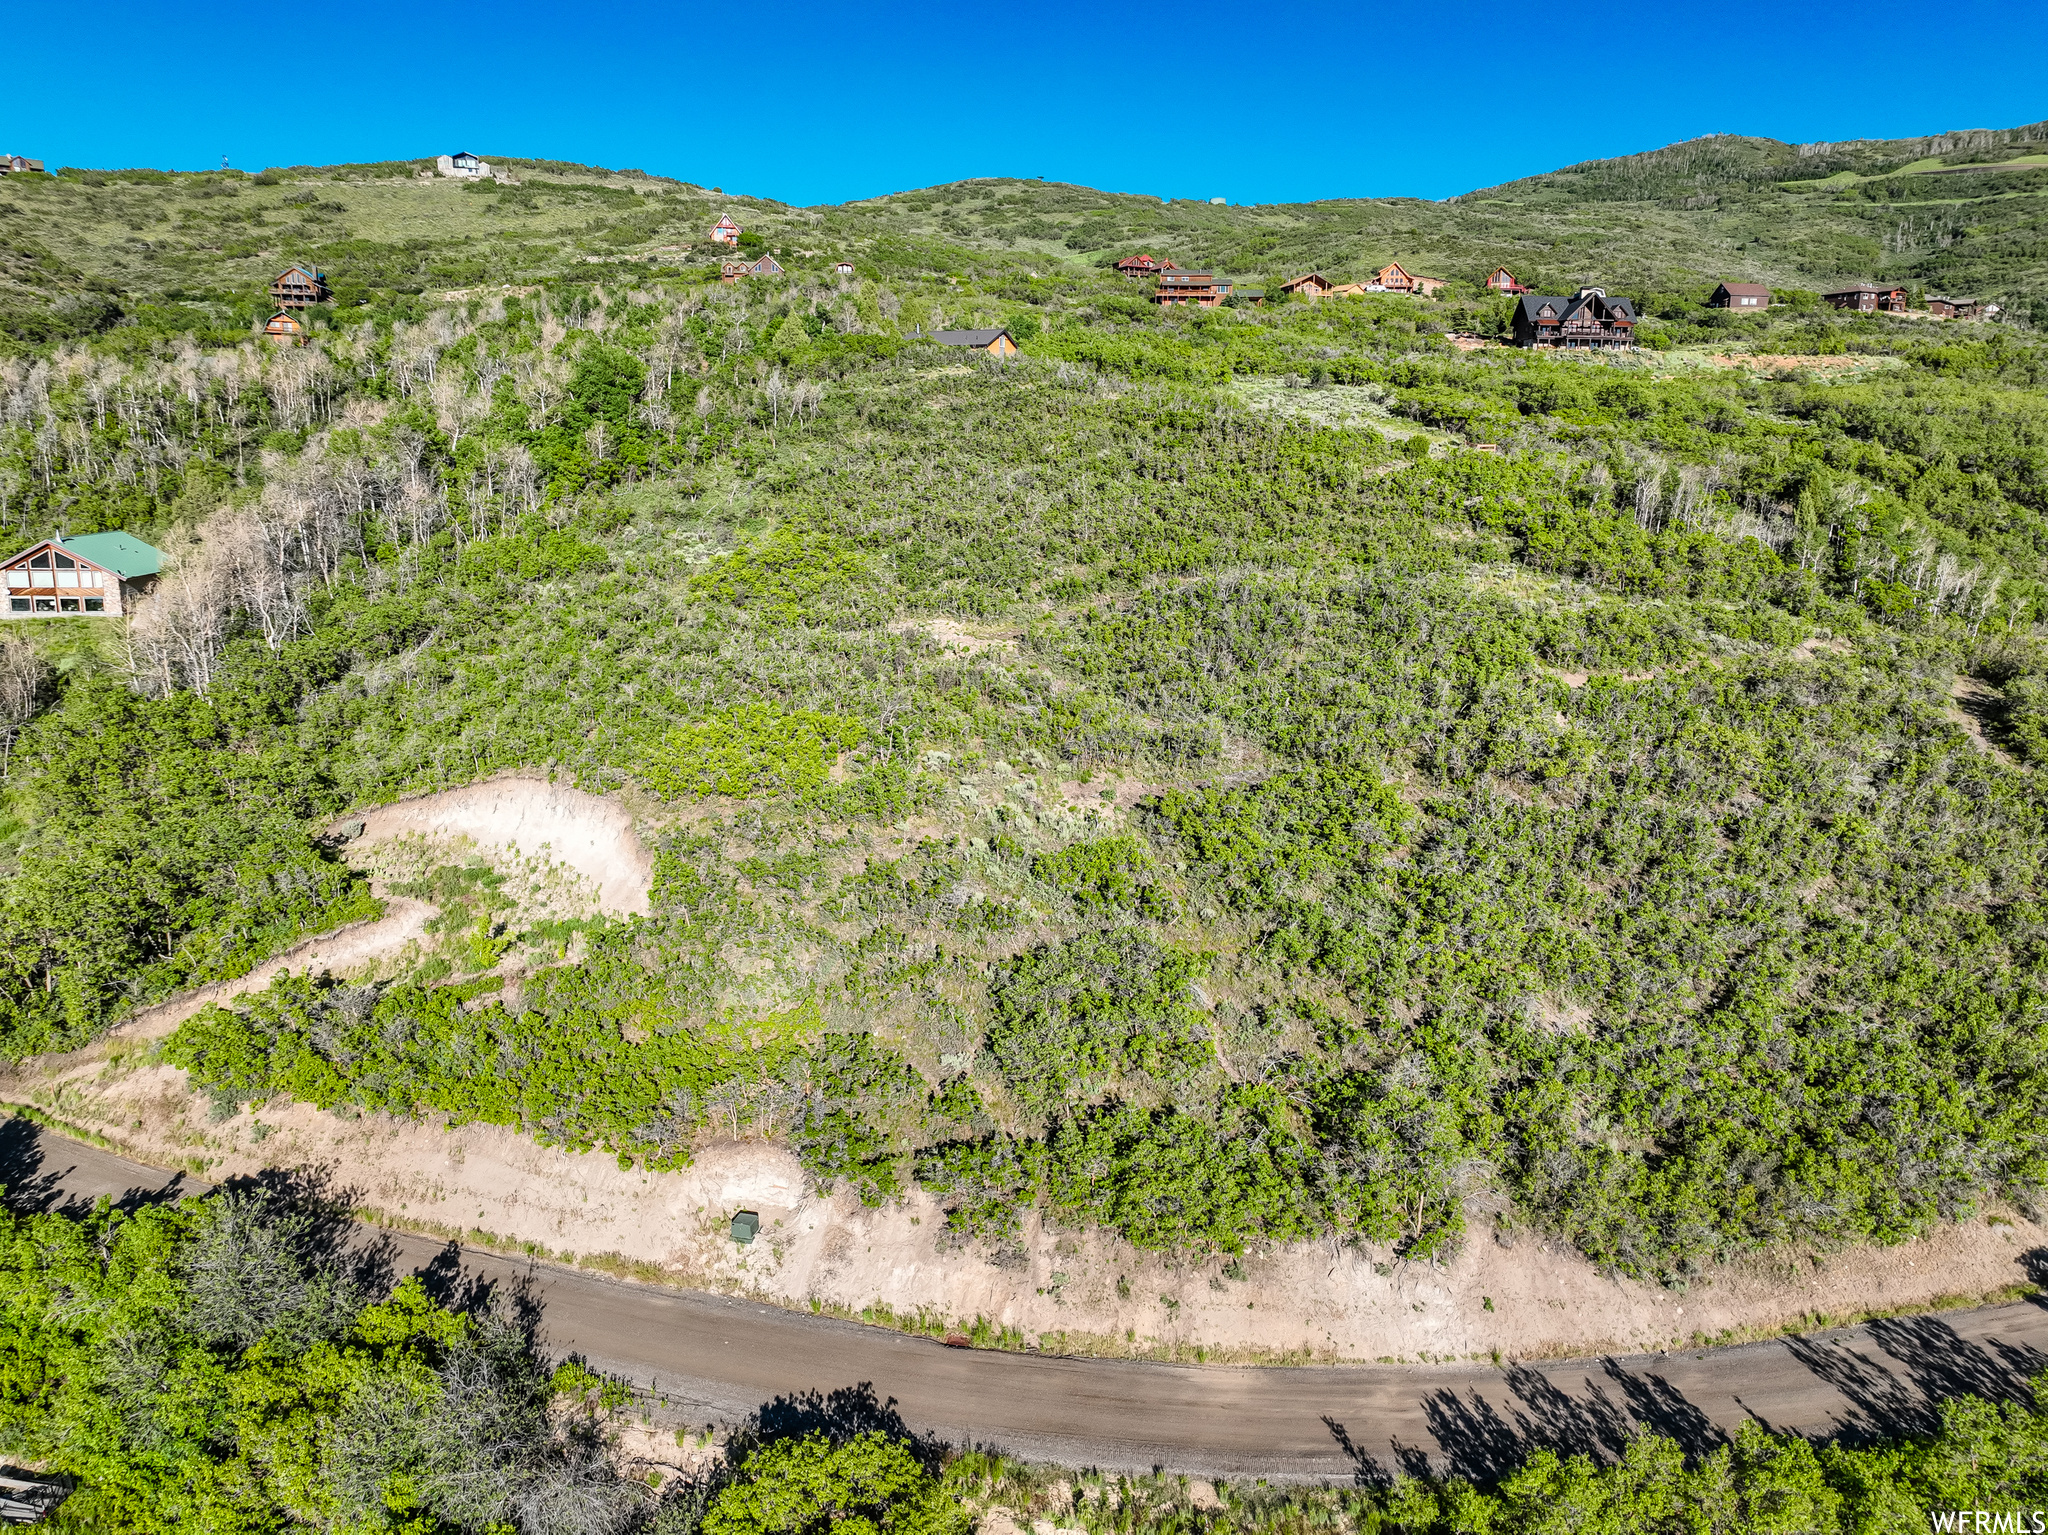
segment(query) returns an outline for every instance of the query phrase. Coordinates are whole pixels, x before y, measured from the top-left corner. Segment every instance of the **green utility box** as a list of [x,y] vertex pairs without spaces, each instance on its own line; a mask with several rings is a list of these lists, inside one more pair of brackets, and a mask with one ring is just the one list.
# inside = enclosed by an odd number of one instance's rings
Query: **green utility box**
[[760,1218],[756,1212],[742,1210],[736,1213],[731,1222],[730,1235],[735,1242],[743,1245],[753,1243],[760,1227]]

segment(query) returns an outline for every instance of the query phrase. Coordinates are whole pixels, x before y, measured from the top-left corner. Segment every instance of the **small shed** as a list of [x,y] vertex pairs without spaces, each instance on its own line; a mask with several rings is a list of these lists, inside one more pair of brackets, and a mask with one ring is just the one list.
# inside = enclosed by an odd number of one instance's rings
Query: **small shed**
[[68,615],[124,616],[130,600],[151,588],[162,567],[162,554],[126,532],[108,532],[63,539],[47,539],[33,545],[0,566],[0,575],[7,589],[6,618]]
[[855,270],[853,263],[847,260],[842,260],[835,263],[833,268],[835,275],[842,277],[849,277],[853,275]]
[[1281,291],[1290,296],[1306,300],[1320,299],[1331,294],[1336,285],[1329,279],[1318,272],[1311,272],[1281,284]]
[[721,217],[711,231],[710,237],[713,243],[737,245],[741,236],[741,226],[728,214]]
[[941,345],[973,348],[998,357],[1016,356],[1018,348],[1006,329],[981,329],[974,330],[933,331],[931,339]]
[[299,318],[288,310],[280,309],[265,323],[264,332],[266,336],[289,345],[304,345],[308,335],[306,327]]
[[1493,292],[1512,295],[1519,295],[1529,291],[1526,286],[1520,283],[1506,267],[1497,267],[1486,277],[1484,287]]
[[747,269],[749,276],[776,276],[785,275],[784,270],[772,255],[765,253]]
[[757,1212],[749,1210],[742,1210],[735,1213],[731,1221],[730,1230],[731,1239],[737,1244],[748,1245],[754,1241],[760,1229],[760,1218]]
[[332,293],[323,274],[302,263],[295,263],[272,279],[268,289],[274,303],[281,309],[302,308],[329,300]]
[[1771,297],[1771,288],[1762,284],[1722,282],[1708,299],[1712,307],[1755,313],[1768,309]]

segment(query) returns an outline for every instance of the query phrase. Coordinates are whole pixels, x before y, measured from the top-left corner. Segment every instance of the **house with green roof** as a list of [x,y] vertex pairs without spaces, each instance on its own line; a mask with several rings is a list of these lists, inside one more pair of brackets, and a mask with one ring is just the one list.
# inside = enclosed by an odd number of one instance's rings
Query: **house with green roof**
[[154,586],[164,561],[160,551],[125,532],[105,532],[68,538],[44,539],[0,565],[6,600],[0,616],[10,619],[78,615],[122,616],[130,612],[133,601]]

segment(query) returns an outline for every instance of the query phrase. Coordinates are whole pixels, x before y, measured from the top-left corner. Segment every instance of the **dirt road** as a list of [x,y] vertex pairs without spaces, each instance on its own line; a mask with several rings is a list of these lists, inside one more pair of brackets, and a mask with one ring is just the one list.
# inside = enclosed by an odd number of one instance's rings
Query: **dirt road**
[[[779,1400],[869,1387],[914,1427],[1037,1459],[1131,1471],[1160,1467],[1199,1475],[1349,1481],[1423,1463],[1477,1478],[1499,1473],[1537,1446],[1611,1452],[1640,1424],[1704,1451],[1751,1417],[1773,1428],[1856,1439],[1912,1431],[1932,1422],[1932,1403],[1961,1392],[2016,1398],[2029,1374],[2048,1367],[2048,1307],[2032,1302],[1885,1322],[1764,1344],[1698,1352],[1518,1364],[1261,1369],[1175,1366],[956,1350],[894,1333],[715,1296],[647,1288],[412,1238],[364,1234],[365,1243],[383,1242],[394,1272],[420,1271],[442,1289],[479,1285],[520,1289],[540,1306],[546,1343],[663,1394],[683,1422],[731,1421]],[[133,1204],[206,1187],[12,1120],[0,1125],[0,1176],[16,1206],[50,1208],[103,1196]]]

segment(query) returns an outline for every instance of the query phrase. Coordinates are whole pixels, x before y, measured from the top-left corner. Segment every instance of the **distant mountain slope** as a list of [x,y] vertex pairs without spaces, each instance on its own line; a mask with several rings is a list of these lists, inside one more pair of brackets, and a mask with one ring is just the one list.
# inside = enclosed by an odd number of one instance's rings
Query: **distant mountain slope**
[[191,174],[66,169],[56,178],[20,176],[0,181],[0,333],[31,347],[93,332],[145,309],[171,330],[203,322],[245,330],[268,275],[290,259],[324,265],[344,303],[472,286],[603,279],[623,265],[704,265],[727,253],[707,238],[720,211],[737,212],[754,241],[805,263],[852,256],[869,272],[957,273],[1028,296],[1033,283],[1101,268],[1139,249],[1267,285],[1315,268],[1338,280],[1366,278],[1387,262],[1470,285],[1498,264],[1549,292],[1592,281],[1645,297],[1698,295],[1726,278],[1811,290],[1876,278],[1999,300],[2016,313],[2048,308],[2048,123],[1913,139],[1808,145],[1726,134],[1532,176],[1442,202],[1387,197],[1230,207],[1032,180],[978,179],[809,210],[645,173],[491,155],[519,184],[437,181],[428,161]]

